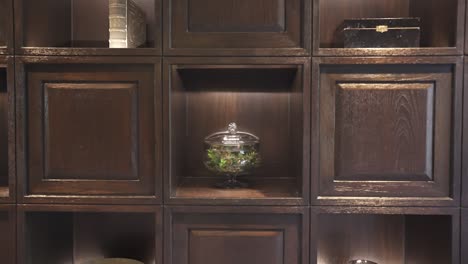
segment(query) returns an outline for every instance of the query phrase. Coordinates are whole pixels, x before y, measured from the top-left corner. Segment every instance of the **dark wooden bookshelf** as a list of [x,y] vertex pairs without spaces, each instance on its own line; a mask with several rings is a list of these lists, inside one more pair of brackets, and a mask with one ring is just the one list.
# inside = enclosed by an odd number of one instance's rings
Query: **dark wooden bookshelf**
[[[468,54],[466,0],[133,0],[146,14],[147,41],[142,47],[126,49],[108,49],[108,0],[0,0],[0,264],[82,264],[102,258],[129,258],[148,264],[344,264],[354,259],[367,259],[379,263],[463,264],[468,261],[468,173],[468,92],[468,65],[464,54]],[[210,172],[203,164],[205,136],[225,129],[230,122],[236,122],[239,129],[259,136],[262,163],[252,174],[241,176],[249,187],[229,190],[215,187],[223,178]],[[340,27],[345,19],[421,17],[421,44],[414,48],[343,48]]]

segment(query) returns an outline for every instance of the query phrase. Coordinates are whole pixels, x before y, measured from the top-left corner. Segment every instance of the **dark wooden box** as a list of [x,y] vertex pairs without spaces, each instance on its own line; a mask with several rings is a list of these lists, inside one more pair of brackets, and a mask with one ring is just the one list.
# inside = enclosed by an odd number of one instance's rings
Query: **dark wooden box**
[[344,48],[381,48],[404,47],[420,47],[420,18],[365,18],[363,19],[355,19],[345,20],[343,26],[343,32]]

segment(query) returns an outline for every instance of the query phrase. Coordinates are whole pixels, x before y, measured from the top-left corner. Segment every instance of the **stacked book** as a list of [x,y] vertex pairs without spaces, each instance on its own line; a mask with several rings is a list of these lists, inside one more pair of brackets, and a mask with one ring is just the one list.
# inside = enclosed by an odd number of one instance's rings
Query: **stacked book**
[[146,44],[146,20],[144,12],[141,10],[133,0],[109,0],[109,48],[136,48]]

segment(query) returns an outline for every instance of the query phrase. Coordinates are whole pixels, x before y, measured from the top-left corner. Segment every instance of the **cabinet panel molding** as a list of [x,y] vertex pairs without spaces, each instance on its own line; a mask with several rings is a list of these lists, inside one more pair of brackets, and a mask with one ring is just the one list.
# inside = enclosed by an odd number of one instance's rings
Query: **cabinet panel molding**
[[14,67],[14,58],[10,56],[0,56],[0,203],[14,203],[16,200],[16,150],[15,133],[16,129],[15,122],[15,82],[14,78],[15,74]]
[[135,201],[157,202],[161,193],[161,177],[159,159],[161,155],[159,122],[162,113],[158,109],[159,78],[160,61],[156,58],[152,61],[137,59],[133,62],[108,59],[106,64],[96,64],[101,60],[63,62],[60,58],[55,60],[47,59],[35,63],[29,58],[18,60],[18,68],[24,72],[18,78],[20,83],[25,82],[17,87],[20,101],[24,108],[19,110],[23,126],[20,140],[25,152],[22,156],[25,168],[21,176],[21,190],[26,200],[37,201],[41,199],[76,196],[72,201],[113,198],[108,202]]
[[308,228],[309,210],[304,207],[237,207],[233,208],[229,207],[171,206],[165,210],[165,241],[166,263],[182,264],[191,263],[227,263],[232,264],[236,263],[261,264],[287,264],[308,263]]
[[311,1],[299,0],[165,0],[165,26],[164,55],[245,55],[251,56],[280,55],[305,55],[309,54],[311,38]]
[[313,137],[318,147],[314,152],[312,169],[313,195],[312,199],[317,204],[346,204],[350,203],[428,205],[432,204],[457,205],[459,200],[461,108],[461,62],[458,58],[432,59],[422,59],[416,63],[410,63],[409,59],[401,58],[384,58],[378,59],[350,58],[339,61],[334,58],[315,59],[314,66],[315,82],[312,96],[316,106]]

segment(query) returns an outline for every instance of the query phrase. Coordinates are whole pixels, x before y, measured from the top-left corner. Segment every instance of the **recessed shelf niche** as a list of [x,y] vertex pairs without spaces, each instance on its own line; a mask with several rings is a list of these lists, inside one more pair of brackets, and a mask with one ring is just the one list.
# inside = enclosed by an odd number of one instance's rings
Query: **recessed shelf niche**
[[8,121],[9,109],[8,98],[7,77],[7,73],[5,68],[0,67],[0,198],[9,196],[9,158]]
[[84,53],[111,54],[116,55],[123,54],[150,54],[160,47],[160,13],[161,9],[159,0],[134,0],[145,14],[147,27],[147,43],[140,48],[134,49],[109,49],[109,0],[47,0],[43,1],[27,0],[20,0],[16,7],[22,28],[21,34],[16,34],[21,37],[16,40],[20,48],[26,48],[21,51],[26,54],[74,54],[84,48]]
[[0,0],[0,48],[4,48],[6,46],[6,42],[7,34],[6,35],[7,30],[6,29],[10,24],[8,20],[7,11],[8,13],[7,5],[8,1],[4,0]]
[[13,1],[9,0],[0,0],[0,54],[9,54],[13,53],[13,45],[12,47],[13,39],[13,12],[12,5]]
[[[314,40],[314,51],[320,55],[361,55],[380,54],[384,55],[395,54],[412,54],[416,55],[431,54],[455,54],[462,53],[463,45],[464,2],[460,0],[387,0],[380,1],[368,0],[346,1],[348,0],[315,0],[316,8],[314,18],[315,35]],[[420,48],[360,48],[356,49],[350,48],[343,48],[343,41],[340,35],[344,19],[367,18],[397,18],[399,17],[417,17],[421,18],[421,44]]]
[[160,232],[156,230],[157,224],[160,220],[156,218],[156,214],[148,209],[137,211],[119,210],[118,207],[113,209],[120,212],[107,212],[112,209],[102,210],[88,209],[71,212],[66,209],[55,209],[51,207],[32,211],[28,209],[20,212],[24,222],[19,237],[25,246],[25,251],[19,258],[20,263],[28,264],[45,263],[51,264],[74,263],[95,263],[91,261],[106,258],[126,258],[140,261],[146,264],[160,263],[157,258],[161,255],[156,246],[157,241],[156,234]]
[[[453,230],[457,230],[458,215],[445,214],[441,215],[428,213],[424,214],[412,213],[393,214],[376,212],[356,213],[351,213],[361,210],[356,208],[352,210],[344,209],[339,212],[319,214],[317,218],[318,223],[316,228],[317,264],[340,263],[347,263],[352,260],[364,259],[384,264],[391,263],[423,263],[427,264],[450,263],[458,263],[457,246],[458,237]],[[335,209],[326,209],[332,211]]]
[[[170,153],[169,166],[170,198],[194,199],[209,199],[215,203],[222,203],[229,199],[258,199],[293,198],[297,204],[306,193],[304,182],[308,168],[306,164],[308,152],[304,150],[308,140],[306,133],[308,129],[308,101],[309,88],[307,75],[308,63],[306,59],[280,60],[273,61],[271,65],[255,64],[250,64],[251,60],[237,61],[225,60],[223,64],[217,59],[206,60],[172,59],[165,66],[165,75],[171,78],[165,89],[169,96],[170,114],[165,116],[170,116],[169,141]],[[242,189],[218,189],[214,184],[224,180],[223,176],[216,175],[206,169],[203,162],[205,154],[203,141],[205,137],[217,131],[225,131],[229,122],[236,122],[240,130],[256,134],[260,139],[260,153],[262,160],[261,166],[243,180],[249,183],[249,187]]]

